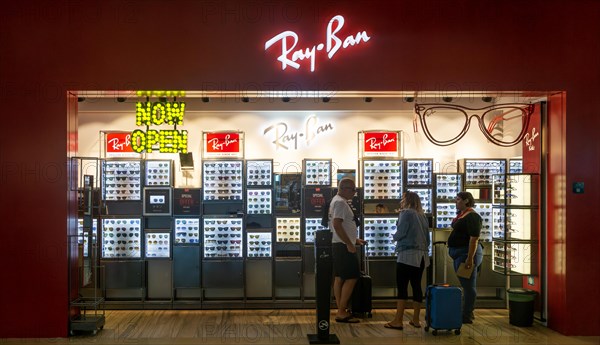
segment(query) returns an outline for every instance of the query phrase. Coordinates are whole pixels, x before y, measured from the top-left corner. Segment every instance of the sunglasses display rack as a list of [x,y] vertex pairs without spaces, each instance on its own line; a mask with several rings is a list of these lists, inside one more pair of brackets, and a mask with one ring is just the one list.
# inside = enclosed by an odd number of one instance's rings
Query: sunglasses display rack
[[441,230],[446,229],[451,229],[452,220],[455,218],[458,213],[455,203],[436,203],[436,210],[434,218],[435,218],[435,229]]
[[300,242],[300,230],[301,218],[297,217],[277,217],[276,220],[276,241],[282,243],[289,243]]
[[513,174],[522,173],[523,171],[523,160],[521,159],[509,159],[509,173]]
[[203,199],[206,201],[228,201],[237,200],[241,201],[243,197],[243,177],[243,167],[242,161],[234,160],[229,161],[203,161]]
[[322,226],[321,223],[321,218],[305,218],[305,243],[314,243],[315,235],[316,235],[316,231],[321,230],[327,229],[328,228]]
[[493,264],[493,271],[507,275],[530,275],[535,274],[534,269],[534,264],[537,260],[534,255],[535,251],[533,249],[534,243],[526,242],[493,242],[492,260]]
[[424,160],[406,159],[406,186],[421,186],[425,185],[428,186],[432,185],[433,159],[428,159]]
[[419,195],[421,201],[422,207],[424,212],[428,214],[432,213],[432,190],[429,188],[422,188],[408,187],[407,190],[415,193]]
[[102,190],[103,200],[110,201],[116,201],[133,200],[137,201],[141,200],[141,161],[135,161],[107,160],[103,162],[102,169]]
[[109,219],[102,219],[102,259],[109,259],[141,258],[141,240],[140,236],[141,230],[141,219],[137,218],[113,218]]
[[246,183],[247,187],[272,186],[273,168],[273,160],[246,160]]
[[459,174],[435,174],[435,198],[436,202],[440,203],[449,202],[454,202],[458,193],[463,190],[463,175]]
[[400,199],[403,192],[402,179],[402,161],[398,160],[365,160],[362,167],[364,191],[363,197],[365,201],[371,200],[390,199]]
[[303,181],[305,186],[331,186],[332,181],[332,161],[329,159],[325,160],[313,159],[303,159]]
[[272,234],[264,232],[248,232],[247,237],[247,257],[252,258],[261,257],[268,258],[272,257]]
[[[84,257],[88,257],[89,254],[88,241],[89,236],[86,234],[84,234],[83,224],[84,220],[80,217],[78,220],[78,243],[79,245],[83,245],[83,253]],[[92,230],[91,228],[93,242],[95,245],[96,241],[97,231],[97,226],[98,222],[97,219],[93,219],[92,222]]]
[[247,214],[266,214],[270,215],[272,212],[272,189],[247,189]]
[[395,256],[395,241],[393,240],[393,236],[396,232],[396,228],[397,218],[385,218],[365,217],[364,222],[364,238],[368,243],[368,257],[391,257]]
[[158,231],[146,230],[145,235],[145,258],[170,258],[171,254],[171,235],[170,231]]
[[204,258],[242,258],[242,246],[243,220],[240,218],[203,218],[204,242]]
[[437,174],[434,174],[434,187],[435,207],[433,212],[434,224],[434,229],[451,229],[451,225],[452,221],[456,216],[458,212],[455,205],[455,200],[458,193],[463,190],[463,175],[454,173],[441,173]]
[[172,186],[172,161],[168,160],[145,160],[145,186],[149,186],[153,187],[158,186]]
[[193,245],[199,244],[199,240],[200,218],[174,218],[175,233],[174,244],[183,244],[181,245],[195,244]]
[[459,172],[465,172],[465,185],[474,187],[483,186],[492,186],[492,176],[496,174],[506,174],[506,159],[462,159],[458,161]]
[[492,236],[493,220],[494,214],[491,203],[480,203],[482,202],[476,204],[473,208],[480,216],[482,219],[482,228],[480,234],[480,240],[484,242],[492,242]]
[[493,222],[492,226],[493,246],[493,270],[506,275],[530,275],[536,266],[535,247],[537,243],[537,238],[539,211],[538,201],[539,193],[539,175],[535,174],[509,174],[502,176],[494,176]]

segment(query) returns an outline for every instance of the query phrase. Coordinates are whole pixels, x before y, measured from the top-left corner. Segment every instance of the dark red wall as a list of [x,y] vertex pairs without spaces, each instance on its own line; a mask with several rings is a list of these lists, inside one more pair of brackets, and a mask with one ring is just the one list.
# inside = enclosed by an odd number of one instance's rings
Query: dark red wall
[[[600,280],[600,271],[581,267],[599,267],[598,239],[588,218],[600,204],[597,98],[600,76],[599,1],[431,1],[424,4],[420,1],[241,1],[75,1],[6,1],[0,13],[0,98],[3,108],[0,142],[0,217],[1,225],[0,258],[3,269],[0,297],[0,337],[59,337],[68,335],[68,302],[67,237],[74,201],[68,202],[67,152],[75,118],[68,115],[67,90],[203,89],[226,90],[427,90],[432,91],[565,90],[569,101],[561,105],[563,113],[551,118],[550,180],[552,191],[550,260],[549,315],[551,327],[565,334],[599,335],[599,296],[594,291]],[[321,42],[327,22],[336,13],[346,17],[345,33],[368,30],[372,41],[339,53],[331,62],[319,57],[315,74],[305,69],[280,71],[273,51],[264,52],[264,41],[285,29],[299,32],[302,48]],[[573,181],[585,181],[585,193],[576,195],[570,190]]]

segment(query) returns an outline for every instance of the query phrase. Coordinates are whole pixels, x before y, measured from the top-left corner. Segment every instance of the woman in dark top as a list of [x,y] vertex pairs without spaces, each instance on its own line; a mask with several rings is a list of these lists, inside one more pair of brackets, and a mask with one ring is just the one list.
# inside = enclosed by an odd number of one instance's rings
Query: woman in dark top
[[457,271],[461,263],[465,262],[465,268],[469,269],[473,266],[473,270],[469,279],[458,277],[464,292],[463,317],[463,323],[473,323],[474,316],[473,311],[477,293],[476,290],[476,281],[478,268],[481,264],[483,256],[482,249],[478,242],[482,225],[482,218],[474,210],[474,199],[471,193],[467,192],[459,192],[455,200],[457,209],[461,212],[452,220],[452,231],[448,239],[449,254],[454,261],[454,269]]

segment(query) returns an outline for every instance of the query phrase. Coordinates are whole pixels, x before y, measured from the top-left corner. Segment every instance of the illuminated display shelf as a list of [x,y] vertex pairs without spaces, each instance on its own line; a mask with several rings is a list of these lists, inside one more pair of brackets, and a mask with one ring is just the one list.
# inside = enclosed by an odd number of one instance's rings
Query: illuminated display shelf
[[433,213],[434,221],[434,229],[441,230],[451,228],[451,222],[458,212],[455,205],[455,200],[457,193],[463,190],[464,175],[456,173],[438,173],[434,175],[434,209]]
[[492,188],[493,196],[492,238],[493,242],[492,261],[492,271],[506,275],[528,275],[535,274],[537,259],[537,235],[539,224],[539,174],[497,174],[493,176],[493,184]]

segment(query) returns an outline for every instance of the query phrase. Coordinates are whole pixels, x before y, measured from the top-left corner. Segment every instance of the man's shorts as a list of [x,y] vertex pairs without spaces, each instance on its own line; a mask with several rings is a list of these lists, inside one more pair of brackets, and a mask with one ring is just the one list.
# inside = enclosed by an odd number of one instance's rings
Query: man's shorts
[[342,243],[332,243],[333,266],[334,276],[339,277],[344,280],[351,279],[355,279],[359,278],[360,274],[358,258],[356,253],[350,253],[347,249],[346,244]]

